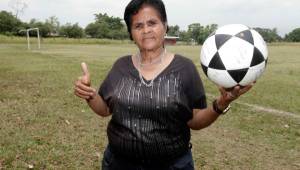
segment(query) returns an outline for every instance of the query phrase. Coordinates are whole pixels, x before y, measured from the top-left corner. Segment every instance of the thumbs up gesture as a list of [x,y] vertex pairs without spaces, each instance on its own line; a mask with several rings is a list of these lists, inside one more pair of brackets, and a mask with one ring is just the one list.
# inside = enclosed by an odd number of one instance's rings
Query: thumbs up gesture
[[78,78],[75,82],[74,85],[75,85],[74,90],[74,94],[79,97],[88,100],[93,99],[97,94],[95,89],[91,87],[91,83],[90,74],[87,66],[85,62],[81,63],[81,67],[83,72],[83,75]]

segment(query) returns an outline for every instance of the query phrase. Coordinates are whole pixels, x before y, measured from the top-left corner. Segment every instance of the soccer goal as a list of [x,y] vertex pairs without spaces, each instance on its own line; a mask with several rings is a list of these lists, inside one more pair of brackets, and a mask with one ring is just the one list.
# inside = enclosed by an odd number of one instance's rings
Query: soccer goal
[[37,33],[38,49],[40,49],[40,41],[39,28],[31,28],[24,30],[20,30],[20,32],[26,32],[27,38],[27,46],[29,51],[31,49],[30,42],[30,36],[29,32],[32,31],[36,31]]

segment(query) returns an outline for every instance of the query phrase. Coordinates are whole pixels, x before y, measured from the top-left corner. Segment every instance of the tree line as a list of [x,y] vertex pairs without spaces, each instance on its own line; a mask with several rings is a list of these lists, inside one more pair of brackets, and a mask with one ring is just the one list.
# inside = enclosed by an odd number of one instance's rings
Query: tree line
[[[71,23],[67,23],[62,26],[56,16],[52,16],[47,19],[43,22],[33,19],[28,22],[23,22],[10,12],[6,11],[0,11],[0,34],[9,35],[20,36],[24,36],[25,32],[19,31],[31,28],[39,28],[42,37],[53,37],[60,36],[58,37],[79,38],[87,37],[90,38],[95,38],[116,39],[120,40],[129,39],[126,26],[124,22],[121,18],[117,17],[109,16],[105,13],[95,14],[94,22],[90,23],[84,28],[80,27],[78,23],[73,24]],[[173,26],[169,26],[168,36],[178,36],[180,41],[189,42],[193,42],[198,44],[202,44],[208,36],[212,33],[218,28],[218,24],[202,25],[199,23],[193,23],[189,25],[187,30],[180,30],[180,27],[177,25]],[[278,35],[276,27],[272,29],[266,28],[258,28],[253,28],[257,31],[262,35],[265,41],[270,42],[278,42],[282,41],[295,42],[300,42],[300,28],[296,28],[289,33],[282,37]],[[31,35],[35,36],[36,32],[30,32]]]

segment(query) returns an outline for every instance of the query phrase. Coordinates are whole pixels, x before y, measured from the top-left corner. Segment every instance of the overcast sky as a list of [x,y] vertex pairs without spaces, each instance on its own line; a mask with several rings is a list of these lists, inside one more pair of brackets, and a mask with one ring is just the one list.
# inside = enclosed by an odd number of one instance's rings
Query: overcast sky
[[[296,28],[300,27],[300,0],[164,0],[167,12],[169,25],[179,25],[181,30],[186,30],[188,25],[192,23],[200,23],[201,25],[216,24],[220,26],[227,24],[239,23],[247,25],[251,27],[277,28],[279,34],[282,36]],[[28,5],[28,6],[20,17],[22,21],[28,22],[31,18],[35,18],[40,21],[44,21],[51,16],[55,16],[58,17],[61,24],[78,22],[80,26],[84,27],[89,23],[94,22],[94,13],[106,13],[110,16],[113,16],[123,18],[124,9],[130,0],[24,0]],[[0,10],[13,11],[9,2],[17,0],[0,0]]]

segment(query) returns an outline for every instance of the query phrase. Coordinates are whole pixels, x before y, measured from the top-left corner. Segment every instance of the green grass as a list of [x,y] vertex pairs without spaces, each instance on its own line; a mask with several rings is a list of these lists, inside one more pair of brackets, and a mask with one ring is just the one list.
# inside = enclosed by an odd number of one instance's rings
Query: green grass
[[[41,43],[54,44],[98,44],[129,44],[133,43],[129,40],[116,40],[106,39],[86,38],[77,38],[79,39],[74,38],[56,37],[51,37],[45,38],[41,37]],[[1,35],[0,33],[0,44],[14,44],[18,43],[23,44],[27,44],[27,40],[26,37],[13,36],[9,36]],[[32,36],[31,35],[30,40],[32,46],[37,46],[37,38]]]
[[[25,44],[1,43],[0,48],[0,146],[0,169],[27,169],[31,164],[36,169],[99,169],[103,151],[107,143],[106,134],[106,128],[109,118],[102,118],[93,113],[83,101],[73,95],[73,82],[81,73],[80,62],[85,61],[88,65],[91,73],[93,86],[98,87],[110,68],[113,62],[120,56],[136,52],[136,48],[130,43],[105,45],[89,44],[67,44],[43,43],[41,50],[28,51]],[[238,102],[253,104],[292,113],[298,117],[282,114],[282,115],[256,110],[245,105],[233,103],[233,109],[218,120],[210,127],[199,131],[192,131],[193,155],[197,169],[300,169],[300,78],[300,44],[276,44],[269,47],[270,54],[267,70],[250,92],[240,98]],[[188,56],[193,59],[199,70],[205,85],[206,92],[212,96],[218,96],[217,88],[203,74],[199,64],[200,46],[170,46],[168,50]],[[208,103],[214,98],[209,97]]]

